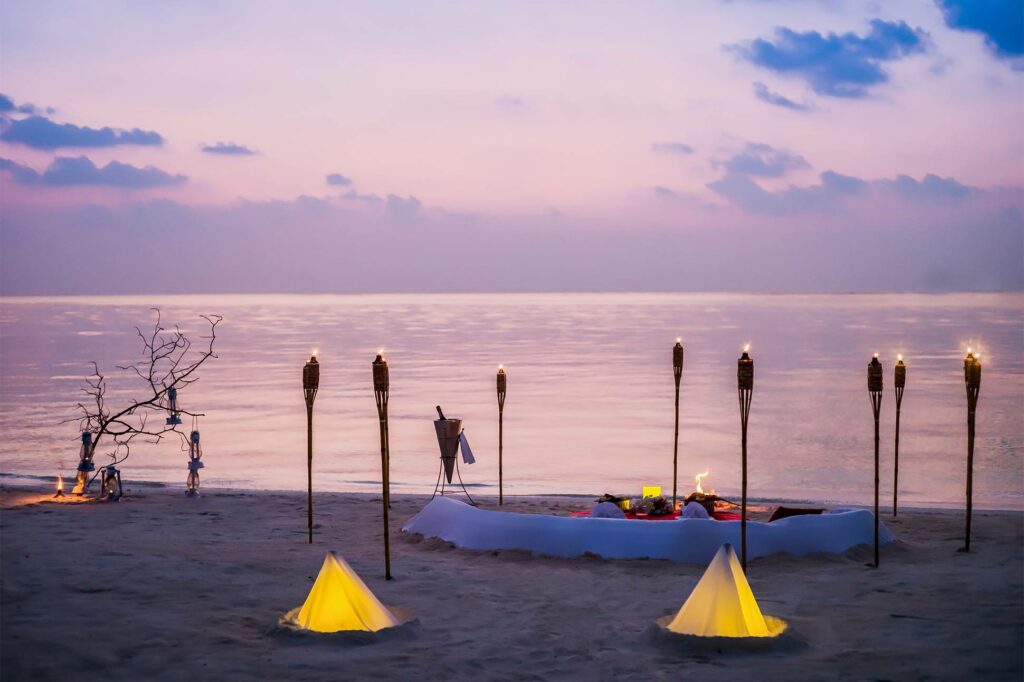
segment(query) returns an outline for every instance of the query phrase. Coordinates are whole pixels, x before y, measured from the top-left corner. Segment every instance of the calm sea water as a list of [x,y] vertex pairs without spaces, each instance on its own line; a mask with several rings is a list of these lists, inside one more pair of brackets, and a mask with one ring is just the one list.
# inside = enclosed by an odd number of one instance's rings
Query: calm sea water
[[[910,505],[961,505],[964,495],[966,436],[962,358],[969,341],[983,349],[984,372],[979,409],[975,481],[976,505],[1024,509],[1024,357],[1024,295],[550,295],[211,296],[0,299],[0,424],[5,441],[0,471],[21,475],[72,475],[77,461],[77,426],[59,422],[71,416],[91,360],[110,371],[112,399],[133,394],[132,378],[113,368],[138,359],[139,345],[133,326],[150,324],[152,305],[189,333],[200,333],[199,313],[224,315],[216,351],[200,382],[181,393],[182,405],[207,413],[200,423],[205,456],[204,485],[284,489],[305,488],[305,413],[300,380],[302,366],[314,346],[320,353],[323,373],[315,410],[315,487],[322,490],[378,490],[381,463],[370,364],[378,348],[384,347],[391,369],[391,435],[393,491],[430,493],[438,476],[438,452],[432,424],[435,403],[462,419],[478,463],[462,467],[463,478],[479,492],[497,492],[497,410],[494,382],[498,363],[506,365],[509,383],[505,414],[505,479],[507,494],[637,492],[642,485],[671,486],[673,422],[672,344],[679,335],[687,348],[681,399],[680,488],[690,491],[695,473],[710,469],[706,485],[729,497],[739,488],[739,420],[735,373],[739,348],[749,340],[757,367],[749,437],[749,488],[753,497],[869,503],[872,489],[872,423],[864,366],[876,351],[887,368],[882,420],[882,500],[891,501],[894,410],[891,367],[900,351],[909,365],[901,432],[901,502]],[[136,447],[122,468],[125,478],[184,485],[187,458],[175,441]]]

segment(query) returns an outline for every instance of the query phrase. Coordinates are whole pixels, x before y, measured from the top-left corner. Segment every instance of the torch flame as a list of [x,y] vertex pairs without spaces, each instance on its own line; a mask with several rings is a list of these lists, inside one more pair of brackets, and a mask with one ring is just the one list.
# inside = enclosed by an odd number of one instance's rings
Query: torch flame
[[703,495],[705,492],[702,487],[701,483],[703,479],[709,475],[709,470],[706,469],[703,473],[698,474],[695,476],[696,488],[696,492]]

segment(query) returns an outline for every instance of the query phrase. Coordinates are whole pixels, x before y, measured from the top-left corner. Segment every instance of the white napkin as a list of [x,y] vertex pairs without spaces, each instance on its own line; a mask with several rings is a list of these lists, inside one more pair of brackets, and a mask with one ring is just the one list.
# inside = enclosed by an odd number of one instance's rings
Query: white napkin
[[463,430],[459,437],[464,464],[472,464],[476,462],[467,439]]

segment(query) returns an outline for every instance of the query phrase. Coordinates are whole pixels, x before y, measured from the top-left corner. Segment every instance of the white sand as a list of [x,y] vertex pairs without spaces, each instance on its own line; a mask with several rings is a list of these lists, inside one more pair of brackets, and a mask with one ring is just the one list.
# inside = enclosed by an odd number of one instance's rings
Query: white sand
[[[871,549],[863,546],[843,555],[775,556],[750,563],[749,579],[765,613],[785,618],[804,644],[797,650],[763,654],[688,653],[657,634],[653,621],[678,609],[703,567],[666,561],[539,558],[519,552],[471,552],[397,531],[425,502],[425,497],[394,497],[391,582],[384,582],[379,496],[317,494],[315,544],[306,544],[304,494],[212,491],[190,501],[177,490],[138,488],[119,504],[52,504],[45,495],[8,488],[2,490],[2,604],[0,608],[0,676],[3,680],[114,679],[250,680],[255,679],[682,679],[950,679],[1020,680],[1024,674],[1024,515],[1010,512],[976,512],[972,554],[957,553],[963,535],[960,512],[908,511],[884,521],[901,540],[883,549],[881,570],[864,567]],[[302,602],[328,548],[341,553],[383,602],[413,611],[418,621],[372,644],[275,633],[278,616]],[[563,513],[587,506],[586,498],[518,498],[505,505],[508,510]]]

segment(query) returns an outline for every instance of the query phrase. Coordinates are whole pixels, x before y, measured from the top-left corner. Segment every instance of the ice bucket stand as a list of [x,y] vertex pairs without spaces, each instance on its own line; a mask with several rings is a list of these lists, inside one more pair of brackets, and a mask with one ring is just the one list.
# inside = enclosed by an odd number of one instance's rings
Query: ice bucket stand
[[[462,419],[436,419],[434,424],[441,454],[440,459],[438,479],[431,499],[440,494],[441,496],[454,494],[458,494],[460,488],[472,505],[476,506],[463,483],[459,469],[457,456],[459,447]],[[452,484],[452,476],[453,472],[458,480],[458,489]]]

